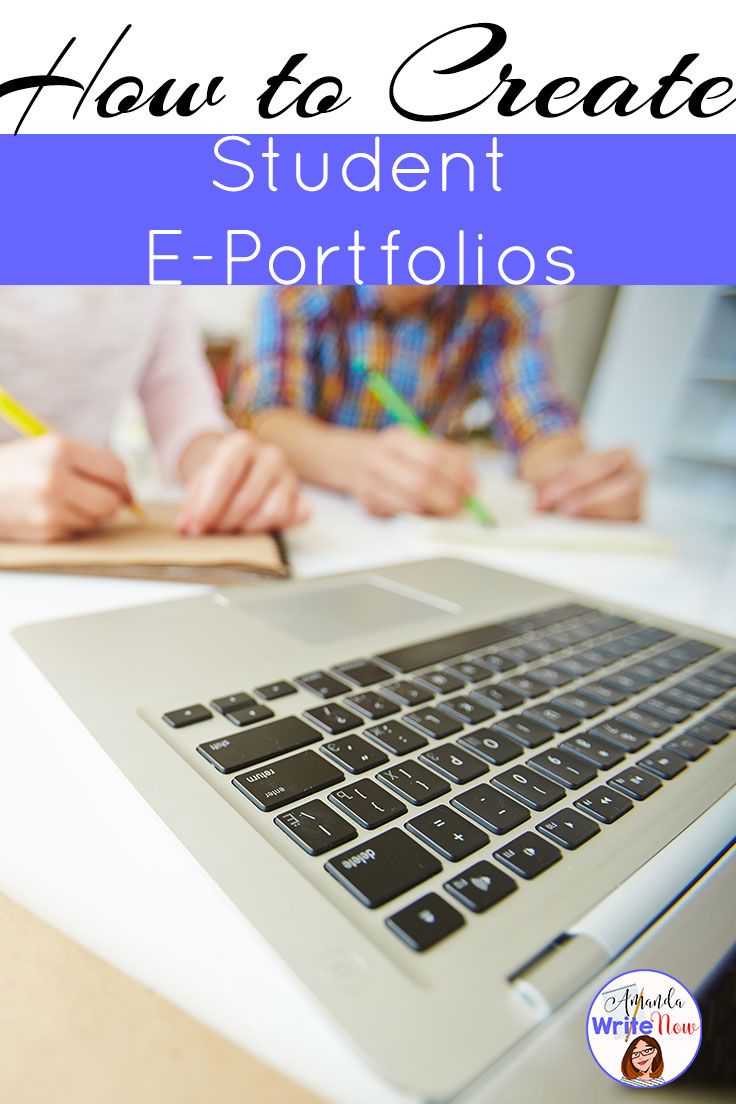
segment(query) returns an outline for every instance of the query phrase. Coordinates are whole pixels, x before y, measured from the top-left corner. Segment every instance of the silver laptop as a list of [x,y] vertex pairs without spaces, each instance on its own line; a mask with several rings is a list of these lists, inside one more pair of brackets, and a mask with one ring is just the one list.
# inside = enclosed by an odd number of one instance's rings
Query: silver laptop
[[425,1100],[444,1101],[489,1083],[508,1058],[556,1021],[602,970],[615,974],[615,960],[697,884],[724,869],[735,826],[736,656],[734,641],[458,560],[440,559],[315,581],[238,587],[185,599],[21,628],[17,638],[129,780],[311,991],[370,1063],[391,1083]]

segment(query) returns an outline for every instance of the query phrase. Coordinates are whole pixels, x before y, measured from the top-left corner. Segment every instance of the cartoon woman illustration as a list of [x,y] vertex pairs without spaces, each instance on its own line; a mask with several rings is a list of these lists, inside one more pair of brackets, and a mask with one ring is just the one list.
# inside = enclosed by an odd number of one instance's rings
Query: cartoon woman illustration
[[661,1047],[657,1040],[647,1035],[636,1037],[629,1045],[621,1061],[622,1082],[639,1087],[652,1087],[666,1084],[663,1077],[664,1065]]

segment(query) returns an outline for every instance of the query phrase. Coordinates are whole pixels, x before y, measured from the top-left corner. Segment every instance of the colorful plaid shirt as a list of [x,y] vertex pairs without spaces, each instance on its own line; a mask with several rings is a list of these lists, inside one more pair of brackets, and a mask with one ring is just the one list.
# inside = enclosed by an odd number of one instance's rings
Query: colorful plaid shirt
[[537,305],[527,291],[503,288],[445,287],[436,289],[430,301],[419,311],[397,316],[384,311],[374,286],[268,288],[260,303],[249,346],[244,347],[233,396],[233,415],[242,424],[269,407],[290,407],[344,427],[381,428],[393,420],[366,388],[358,363],[383,372],[419,415],[438,433],[447,433],[463,409],[481,395],[489,401],[493,436],[505,447],[515,452],[534,436],[566,429],[575,423],[575,414],[561,397],[551,379]]

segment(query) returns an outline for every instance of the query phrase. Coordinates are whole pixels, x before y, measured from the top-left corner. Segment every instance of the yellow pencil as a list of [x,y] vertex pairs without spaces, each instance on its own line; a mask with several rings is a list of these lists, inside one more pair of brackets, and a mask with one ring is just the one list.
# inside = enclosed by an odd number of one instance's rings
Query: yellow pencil
[[[630,1017],[630,1026],[632,1021],[636,1019],[643,999],[643,988],[642,988],[635,1006],[634,1013],[632,1017]],[[631,1033],[631,1025],[626,1035],[625,1041],[628,1042],[629,1037]]]
[[[23,435],[31,437],[38,437],[51,432],[49,427],[45,423],[16,400],[4,389],[0,387],[0,418]],[[125,505],[140,519],[145,518],[145,512],[139,504],[132,500]]]

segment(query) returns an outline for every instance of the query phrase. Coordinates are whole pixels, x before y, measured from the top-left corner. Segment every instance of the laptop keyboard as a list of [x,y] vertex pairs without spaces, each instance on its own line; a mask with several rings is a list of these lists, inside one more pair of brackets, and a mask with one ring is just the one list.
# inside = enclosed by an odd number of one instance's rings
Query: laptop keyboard
[[[424,952],[515,892],[523,882],[538,877],[677,778],[736,729],[736,653],[575,603],[528,616],[488,625],[300,675],[170,711],[162,719],[175,730],[205,723],[217,713],[230,722],[232,732],[196,746],[211,770],[229,776],[240,797],[274,820],[278,828],[366,908],[376,909],[411,893],[409,901],[385,920],[388,928],[411,950]],[[276,716],[271,705],[301,688],[314,696],[314,704],[298,714]],[[442,871],[444,893],[421,893],[421,885]],[[546,814],[531,825],[532,814]]]

